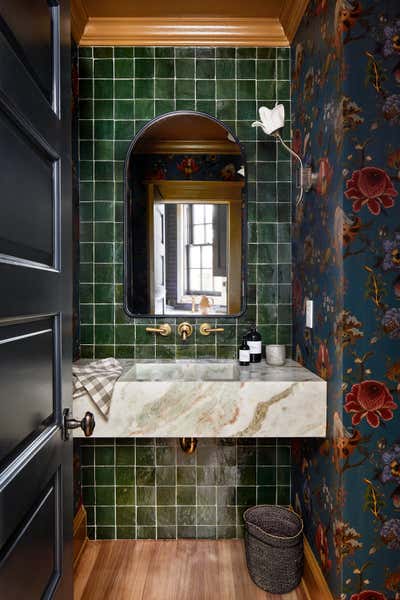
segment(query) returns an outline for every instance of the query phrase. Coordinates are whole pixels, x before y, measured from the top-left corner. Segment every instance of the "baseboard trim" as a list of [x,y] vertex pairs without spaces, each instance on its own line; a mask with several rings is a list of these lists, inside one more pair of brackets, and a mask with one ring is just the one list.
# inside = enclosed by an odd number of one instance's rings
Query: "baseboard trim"
[[73,523],[73,564],[74,568],[76,567],[82,554],[88,540],[87,533],[87,517],[86,510],[82,504],[74,518]]
[[302,585],[303,590],[306,596],[307,600],[334,600],[330,590],[316,558],[307,539],[304,536],[304,571]]

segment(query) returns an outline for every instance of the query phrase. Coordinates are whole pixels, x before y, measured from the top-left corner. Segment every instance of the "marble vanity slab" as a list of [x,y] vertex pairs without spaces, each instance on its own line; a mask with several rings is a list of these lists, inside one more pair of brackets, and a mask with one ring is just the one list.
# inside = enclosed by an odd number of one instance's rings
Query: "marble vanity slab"
[[[326,437],[326,382],[294,361],[288,360],[283,367],[270,367],[264,362],[241,368],[235,361],[202,360],[182,361],[121,361],[125,368],[115,386],[108,419],[105,419],[88,396],[74,400],[73,411],[75,417],[80,418],[87,409],[93,412],[96,420],[94,437]],[[79,438],[83,434],[76,429],[74,435]]]

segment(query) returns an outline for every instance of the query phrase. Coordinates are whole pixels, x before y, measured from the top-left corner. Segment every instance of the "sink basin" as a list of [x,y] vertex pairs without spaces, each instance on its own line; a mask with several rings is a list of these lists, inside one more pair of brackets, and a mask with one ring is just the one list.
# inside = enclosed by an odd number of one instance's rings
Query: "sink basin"
[[[283,367],[272,367],[263,362],[241,368],[235,360],[197,360],[154,360],[120,361],[124,366],[123,374],[116,383],[107,419],[99,411],[87,394],[74,399],[74,414],[79,415],[89,410],[95,413],[96,419],[95,437],[282,437],[326,437],[326,382],[294,361],[288,360]],[[78,430],[74,430],[74,435],[80,435]]]
[[232,381],[239,380],[239,369],[236,361],[200,361],[191,361],[182,360],[174,362],[153,362],[137,363],[126,375],[123,380],[150,381]]

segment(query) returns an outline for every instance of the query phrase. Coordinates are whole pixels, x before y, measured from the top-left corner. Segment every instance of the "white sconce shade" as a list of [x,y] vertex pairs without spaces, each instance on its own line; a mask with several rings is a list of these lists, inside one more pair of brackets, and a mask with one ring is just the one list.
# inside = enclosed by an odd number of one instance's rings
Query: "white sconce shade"
[[265,134],[270,135],[284,127],[285,114],[284,105],[279,104],[272,109],[268,109],[267,107],[263,106],[259,108],[259,115],[261,121],[256,121],[252,123],[252,127],[261,127]]

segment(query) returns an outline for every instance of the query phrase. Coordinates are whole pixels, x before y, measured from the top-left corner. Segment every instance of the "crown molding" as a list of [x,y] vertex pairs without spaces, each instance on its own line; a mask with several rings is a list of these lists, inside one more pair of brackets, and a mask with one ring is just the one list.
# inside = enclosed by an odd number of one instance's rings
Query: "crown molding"
[[84,32],[87,23],[89,19],[89,16],[86,11],[83,4],[82,0],[71,0],[71,32],[73,37],[77,44],[79,44]]
[[292,42],[296,33],[302,18],[310,0],[285,0],[285,2],[280,15],[280,21],[288,41],[288,44]]
[[[207,46],[287,47],[289,42],[279,18],[211,18],[205,17],[174,19],[176,18],[102,18],[88,17],[81,36],[75,37],[81,46],[116,46],[120,45],[131,46],[177,46],[184,45]],[[81,0],[72,0],[73,12],[76,6],[81,4]],[[82,18],[77,22],[83,24]]]

